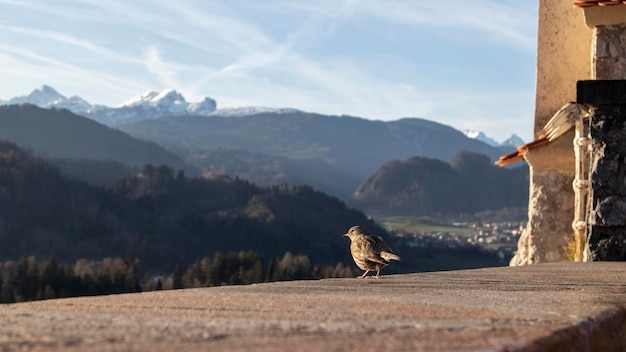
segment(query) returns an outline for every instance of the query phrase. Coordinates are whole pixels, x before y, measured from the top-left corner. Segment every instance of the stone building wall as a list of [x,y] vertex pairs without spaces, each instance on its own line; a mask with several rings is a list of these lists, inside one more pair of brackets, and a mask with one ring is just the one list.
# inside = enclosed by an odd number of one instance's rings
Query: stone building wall
[[626,260],[626,105],[598,105],[592,112],[590,127],[592,141],[592,168],[591,181],[592,207],[590,217],[589,251],[591,260]]
[[[574,177],[574,153],[572,143],[573,134],[566,134],[558,141],[540,149],[529,152],[526,156],[531,176],[529,188],[530,195],[528,213],[529,219],[518,243],[518,250],[509,265],[518,265],[565,261],[569,258],[568,247],[573,238],[573,231],[571,225],[573,220],[574,192],[571,185]],[[543,133],[543,127],[553,114],[567,102],[576,100],[576,81],[591,78],[591,54],[593,31],[586,26],[582,10],[573,7],[571,1],[557,0],[539,0],[535,115],[534,120],[534,134],[536,138]]]
[[572,143],[574,133],[570,131],[554,142],[550,144],[527,153],[525,157],[528,162],[530,170],[530,186],[528,212],[528,222],[519,239],[517,251],[510,262],[510,266],[516,266],[541,263],[566,261],[571,259],[573,255],[570,249],[573,242],[573,231],[571,226],[574,212],[574,194],[572,188],[572,182],[574,178],[574,157]]
[[626,78],[626,25],[600,25],[595,28],[594,42],[593,45],[595,53],[593,58],[594,78],[598,80],[617,79],[622,79]]
[[[609,105],[605,102],[598,104],[573,98],[578,81],[591,80],[601,81],[626,79],[626,23],[626,6],[593,6],[581,11],[577,8],[572,8],[569,1],[540,0],[535,127],[535,136],[539,135],[548,119],[566,102],[576,100],[582,103],[592,103],[595,108],[591,118],[592,156],[591,208],[589,218],[587,260],[626,260],[626,91]],[[574,193],[572,187],[575,168],[573,158],[573,136],[562,135],[557,145],[552,144],[527,153],[526,157],[531,171],[531,175],[528,223],[520,239],[517,252],[510,264],[516,265],[573,260],[571,253],[574,233],[571,226],[573,219]],[[599,94],[600,99],[608,94]]]
[[567,0],[539,0],[538,23],[536,87],[534,126],[534,136],[537,137],[543,133],[543,127],[553,114],[567,102],[575,100],[576,94],[576,81],[590,79],[592,74],[592,59],[591,52],[592,48],[593,32],[585,23],[583,11],[572,6],[572,2]]
[[594,78],[598,84],[587,94],[586,101],[594,106],[590,119],[590,132],[592,141],[591,162],[591,210],[589,216],[588,254],[590,260],[626,260],[626,84],[619,80],[626,79],[626,24],[595,25],[593,46],[594,52],[593,58]]

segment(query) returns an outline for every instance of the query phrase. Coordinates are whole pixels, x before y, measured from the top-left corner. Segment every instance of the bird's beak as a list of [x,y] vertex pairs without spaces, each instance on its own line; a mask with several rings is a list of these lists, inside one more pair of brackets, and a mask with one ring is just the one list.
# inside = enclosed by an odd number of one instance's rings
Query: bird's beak
[[348,237],[348,233],[342,235],[345,237]]

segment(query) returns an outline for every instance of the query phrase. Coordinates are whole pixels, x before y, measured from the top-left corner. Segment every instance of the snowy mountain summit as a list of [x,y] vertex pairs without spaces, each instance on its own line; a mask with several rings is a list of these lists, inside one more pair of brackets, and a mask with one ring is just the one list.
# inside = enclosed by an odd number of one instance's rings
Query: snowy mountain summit
[[509,138],[504,141],[500,143],[489,137],[484,133],[480,131],[466,130],[461,131],[469,138],[473,139],[478,140],[491,146],[498,147],[504,146],[505,147],[512,147],[514,148],[525,143],[520,137],[513,133]]
[[[48,85],[44,85],[34,90],[28,95],[15,97],[8,100],[0,100],[0,105],[31,104],[44,108],[50,108],[67,109],[76,114],[90,118],[102,124],[114,127],[144,120],[190,115],[201,116],[239,117],[263,114],[283,114],[298,113],[303,111],[291,108],[272,108],[255,106],[217,109],[217,105],[214,99],[207,97],[197,102],[188,102],[181,93],[173,89],[168,89],[160,92],[150,91],[131,98],[116,107],[111,107],[103,105],[93,105],[78,96],[66,97]],[[487,136],[482,132],[464,129],[463,133],[469,138],[479,140],[491,146],[514,148],[525,143],[522,139],[514,134],[504,142],[499,143]],[[421,120],[421,124],[428,120]]]
[[[187,112],[187,109],[190,105],[180,93],[173,89],[169,89],[162,92],[151,91],[130,99],[121,104],[118,108],[131,108],[152,109],[157,108],[166,110],[172,113],[178,114]],[[212,104],[212,110],[215,110],[215,102],[211,98]]]
[[100,105],[93,105],[78,96],[67,98],[48,85],[44,85],[32,91],[29,95],[16,97],[6,101],[0,101],[0,105],[31,104],[44,108],[61,108],[70,110],[74,113],[88,117],[106,125],[112,126],[125,124],[146,119],[151,119],[168,116],[191,115],[200,115],[207,116],[216,111],[216,101],[206,96],[201,102],[187,102],[181,93],[171,89],[160,92],[151,91],[129,99],[117,107],[111,107]]
[[59,93],[53,88],[47,85],[43,85],[42,87],[34,90],[28,95],[15,97],[7,101],[1,101],[0,105],[9,105],[29,103],[44,108],[62,108],[70,110],[74,112],[79,111],[82,113],[88,110],[92,106],[87,102],[78,96],[74,96],[67,98]]
[[503,145],[510,146],[515,148],[521,145],[525,144],[525,141],[520,137],[515,134],[512,134],[509,138],[501,143],[501,145]]
[[150,91],[135,97],[131,98],[115,108],[94,109],[86,115],[104,124],[112,126],[134,122],[147,119],[151,119],[169,116],[192,115],[202,115],[207,116],[216,110],[216,101],[206,96],[201,102],[191,103],[187,102],[182,94],[173,89],[169,89],[161,92]]

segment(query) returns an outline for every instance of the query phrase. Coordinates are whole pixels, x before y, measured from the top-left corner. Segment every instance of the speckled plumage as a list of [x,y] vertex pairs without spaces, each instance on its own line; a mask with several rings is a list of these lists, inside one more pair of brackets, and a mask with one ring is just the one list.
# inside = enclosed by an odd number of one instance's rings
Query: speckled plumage
[[391,260],[400,260],[400,257],[392,253],[392,251],[384,242],[380,237],[374,235],[365,229],[359,226],[352,226],[344,236],[348,237],[351,241],[350,250],[352,257],[359,268],[366,271],[360,278],[365,278],[369,271],[376,270],[377,272],[375,277],[379,277],[380,270],[388,265]]

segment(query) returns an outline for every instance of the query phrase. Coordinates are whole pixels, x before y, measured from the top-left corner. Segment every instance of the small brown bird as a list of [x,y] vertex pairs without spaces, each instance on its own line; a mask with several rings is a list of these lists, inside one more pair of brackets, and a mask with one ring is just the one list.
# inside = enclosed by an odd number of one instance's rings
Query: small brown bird
[[376,270],[377,272],[375,277],[378,278],[381,269],[387,266],[391,260],[400,260],[400,257],[392,253],[391,249],[383,242],[382,238],[374,235],[365,229],[359,226],[352,226],[344,236],[349,237],[351,241],[350,250],[352,257],[359,268],[366,271],[360,278],[365,278],[369,271]]

